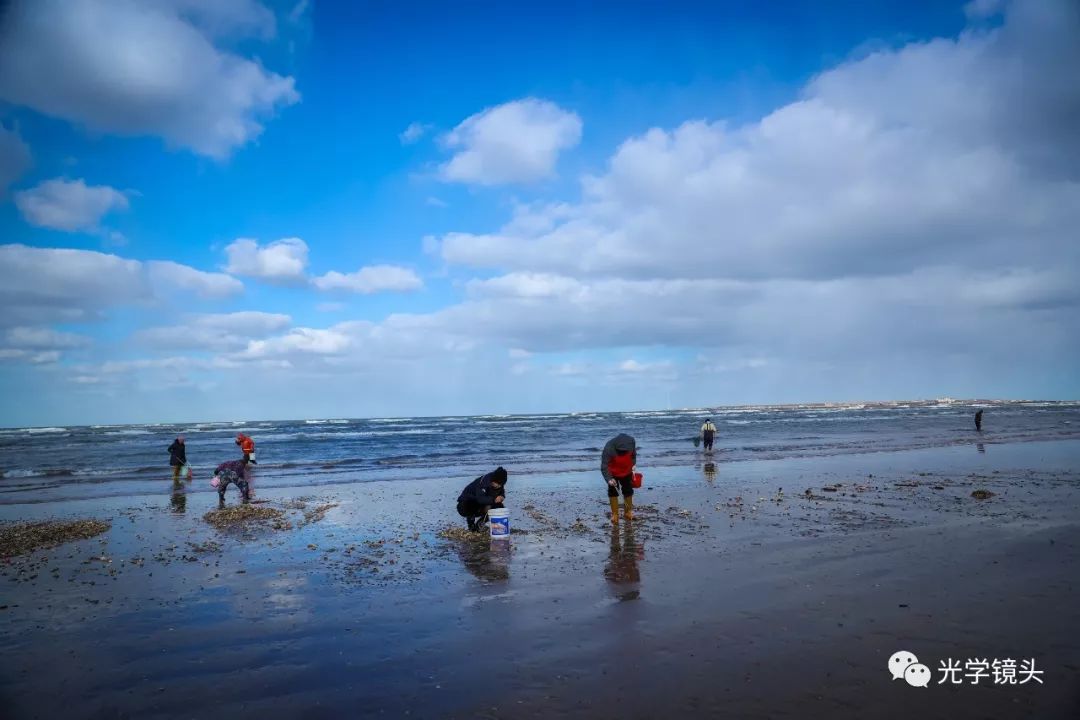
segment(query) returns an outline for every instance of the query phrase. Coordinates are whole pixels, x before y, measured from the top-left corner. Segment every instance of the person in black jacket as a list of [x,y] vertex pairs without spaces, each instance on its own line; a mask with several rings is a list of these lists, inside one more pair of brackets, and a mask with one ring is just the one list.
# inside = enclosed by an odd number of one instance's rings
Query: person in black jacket
[[465,517],[470,530],[474,531],[483,530],[482,519],[490,508],[503,508],[506,493],[507,471],[501,466],[495,470],[476,479],[467,485],[458,498],[457,509],[460,516]]
[[186,455],[185,439],[183,435],[179,435],[169,447],[168,451],[170,455],[170,464],[172,467],[172,478],[174,482],[179,482],[181,470],[187,464]]

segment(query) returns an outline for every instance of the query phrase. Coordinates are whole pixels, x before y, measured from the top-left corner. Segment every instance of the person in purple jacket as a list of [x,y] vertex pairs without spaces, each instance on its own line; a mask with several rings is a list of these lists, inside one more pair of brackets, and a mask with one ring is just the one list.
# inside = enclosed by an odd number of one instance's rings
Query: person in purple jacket
[[250,499],[250,490],[246,475],[247,466],[249,461],[246,454],[242,459],[225,462],[219,465],[215,470],[215,475],[218,480],[217,489],[219,497],[219,505],[224,507],[226,488],[231,484],[236,484],[241,493],[243,502],[247,503]]

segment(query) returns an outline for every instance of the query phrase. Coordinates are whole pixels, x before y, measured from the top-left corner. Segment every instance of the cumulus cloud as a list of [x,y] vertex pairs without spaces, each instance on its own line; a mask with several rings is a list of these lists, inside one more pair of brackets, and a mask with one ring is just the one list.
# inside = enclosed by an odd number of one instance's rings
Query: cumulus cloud
[[101,218],[113,211],[128,209],[129,203],[125,194],[109,186],[88,186],[83,179],[69,181],[59,177],[41,183],[33,188],[15,193],[14,198],[17,207],[27,222],[37,226],[69,232],[82,231],[98,231]]
[[233,313],[196,315],[187,318],[179,325],[149,328],[139,332],[137,336],[143,343],[155,349],[180,350],[236,351],[244,348],[250,339],[269,336],[288,327],[292,320],[289,315],[252,311],[242,311]]
[[238,275],[253,277],[276,283],[293,284],[306,282],[306,269],[308,261],[308,245],[300,238],[285,238],[261,247],[256,240],[241,238],[228,245],[225,250],[228,260],[227,271]]
[[842,64],[813,78],[798,100],[753,123],[734,127],[724,122],[690,121],[672,130],[654,128],[619,145],[603,174],[585,178],[579,203],[538,206],[524,211],[494,233],[452,233],[441,238],[440,251],[447,262],[485,268],[586,277],[601,275],[631,278],[829,278],[909,272],[929,264],[954,264],[986,269],[1005,267],[1017,261],[1017,238],[1024,238],[1024,262],[1077,262],[1077,246],[1062,241],[1080,219],[1080,135],[1074,131],[1080,115],[1080,84],[1060,68],[1080,66],[1080,9],[1073,3],[1017,2],[1009,5],[1003,27],[969,30],[957,38],[915,43]]
[[410,269],[391,265],[377,265],[362,268],[355,272],[344,274],[333,270],[320,277],[314,278],[313,283],[316,288],[323,291],[342,290],[362,294],[369,294],[387,291],[410,291],[420,289],[424,284],[415,272]]
[[239,280],[223,273],[201,271],[191,267],[170,261],[150,261],[145,264],[146,271],[152,283],[159,286],[190,291],[202,298],[223,298],[238,294],[243,290],[243,285]]
[[273,14],[254,0],[178,0],[139,3],[134,0],[16,0],[5,9],[0,27],[0,99],[100,131],[128,135],[160,135],[171,146],[188,148],[201,155],[222,159],[263,132],[262,120],[300,99],[293,79],[268,71],[258,63],[214,44],[219,37],[273,36]]
[[554,176],[556,163],[561,152],[577,145],[581,139],[582,123],[577,114],[564,110],[550,101],[533,98],[526,98],[483,110],[466,119],[443,138],[444,145],[456,153],[441,169],[441,176],[448,181],[485,185],[533,182]]
[[118,306],[148,304],[161,297],[161,292],[186,291],[208,297],[216,297],[237,292],[243,288],[239,281],[217,273],[207,273],[171,262],[144,262],[123,258],[116,255],[86,250],[30,247],[16,244],[0,245],[0,303],[5,309],[0,319],[2,326],[37,325],[55,322],[84,322],[98,319],[105,309]]
[[367,327],[367,323],[354,323],[350,322],[326,329],[318,329],[302,327],[293,329],[287,334],[265,340],[252,340],[245,349],[234,357],[241,360],[251,360],[279,358],[308,354],[322,356],[340,355],[355,347],[357,338],[353,331],[360,327]]
[[301,238],[285,238],[262,246],[256,240],[241,238],[227,246],[225,250],[228,261],[227,272],[261,279],[271,283],[287,285],[310,285],[321,291],[347,291],[362,294],[370,294],[387,291],[409,291],[421,288],[424,283],[411,269],[390,265],[379,265],[363,267],[351,274],[334,271],[312,278],[307,273],[309,247]]
[[9,186],[19,178],[31,166],[31,154],[30,149],[15,130],[8,130],[0,124],[0,197],[4,194]]

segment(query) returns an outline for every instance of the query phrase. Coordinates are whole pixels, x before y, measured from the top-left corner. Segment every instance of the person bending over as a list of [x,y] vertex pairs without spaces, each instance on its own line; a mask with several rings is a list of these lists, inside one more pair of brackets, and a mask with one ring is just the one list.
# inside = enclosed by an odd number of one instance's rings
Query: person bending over
[[491,508],[503,508],[506,492],[505,487],[508,475],[506,470],[500,466],[493,471],[478,478],[469,483],[460,494],[457,504],[457,512],[466,519],[470,531],[483,530],[482,519]]
[[633,470],[636,463],[636,443],[634,438],[626,434],[620,434],[607,442],[602,452],[600,469],[606,483],[611,510],[611,524],[618,524],[618,497],[620,488],[624,499],[624,515],[627,520],[633,520]]
[[218,479],[217,489],[219,497],[219,505],[224,506],[226,490],[230,484],[235,484],[241,493],[242,499],[246,504],[250,499],[249,484],[246,478],[248,459],[246,455],[242,459],[224,462],[215,469],[215,475]]

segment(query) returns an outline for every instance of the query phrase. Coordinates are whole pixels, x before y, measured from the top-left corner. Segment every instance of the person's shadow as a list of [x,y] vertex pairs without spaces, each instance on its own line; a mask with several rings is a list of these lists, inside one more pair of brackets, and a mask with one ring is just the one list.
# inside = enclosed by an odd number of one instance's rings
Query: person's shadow
[[170,501],[171,512],[175,514],[184,514],[186,510],[187,497],[186,490],[182,485],[173,485]]
[[510,543],[505,540],[490,540],[484,536],[473,540],[463,541],[458,543],[457,551],[460,559],[467,570],[478,579],[487,583],[505,582],[509,580]]
[[627,522],[617,526],[612,526],[610,552],[604,568],[604,577],[610,584],[617,600],[626,601],[639,599],[641,577],[638,562],[644,558],[644,546],[638,543],[634,535],[633,522]]

